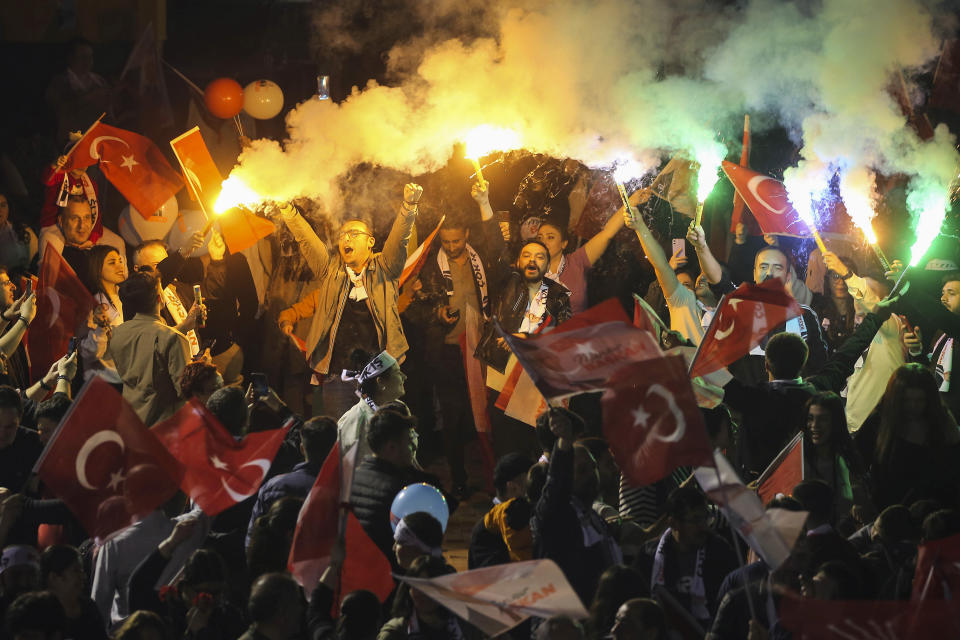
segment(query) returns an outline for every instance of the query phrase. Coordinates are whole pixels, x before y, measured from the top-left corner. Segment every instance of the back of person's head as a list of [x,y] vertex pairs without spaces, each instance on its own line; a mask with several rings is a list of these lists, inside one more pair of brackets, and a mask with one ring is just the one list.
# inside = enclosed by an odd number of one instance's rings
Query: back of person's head
[[118,286],[118,293],[123,307],[124,319],[128,319],[137,314],[154,314],[158,308],[160,291],[158,278],[146,273],[134,272]]
[[562,615],[558,615],[545,620],[537,629],[533,636],[533,640],[581,640],[586,638],[583,627],[579,622],[568,616]]
[[547,474],[549,466],[547,462],[541,462],[530,467],[527,476],[527,488],[526,492],[527,500],[532,504],[536,504],[539,500],[546,482]]
[[22,414],[22,400],[19,392],[14,387],[7,385],[0,385],[0,409],[15,409],[18,414]]
[[416,420],[412,418],[393,411],[381,411],[375,413],[368,426],[367,439],[368,444],[374,453],[380,453],[388,443],[397,441],[416,427]]
[[33,591],[21,595],[12,602],[5,613],[7,634],[15,640],[22,638],[32,640],[58,640],[65,629],[66,621],[66,614],[57,596],[48,591]]
[[216,583],[225,582],[227,578],[227,571],[223,558],[214,550],[201,548],[194,551],[183,566],[182,575],[182,583],[191,586],[206,583]]
[[771,509],[776,508],[795,512],[804,510],[803,506],[795,498],[781,494],[779,494],[765,504],[765,509]]
[[918,528],[914,525],[909,509],[902,505],[892,505],[883,510],[876,519],[875,526],[877,534],[882,541],[889,544],[908,541],[916,541],[919,536]]
[[938,500],[928,498],[915,501],[909,507],[912,523],[919,532],[922,528],[923,522],[928,515],[944,507]]
[[668,640],[668,628],[665,615],[663,610],[657,601],[647,598],[634,598],[623,603],[616,615],[616,621],[612,630],[613,638],[644,638],[650,640]]
[[930,514],[924,519],[922,528],[924,541],[931,541],[946,538],[954,535],[960,533],[960,513],[953,509],[941,509]]
[[590,627],[599,630],[608,630],[612,627],[617,611],[625,601],[635,598],[644,598],[650,596],[649,578],[644,576],[640,571],[632,567],[620,564],[616,564],[605,570],[599,579],[597,587],[590,609]]
[[44,550],[40,557],[41,579],[43,585],[48,587],[48,579],[50,574],[61,575],[74,564],[79,563],[82,565],[82,560],[79,552],[75,547],[67,545],[53,545]]
[[507,483],[515,479],[519,476],[525,477],[530,468],[534,464],[532,460],[524,454],[516,452],[512,452],[504,455],[497,462],[494,469],[494,486],[498,496],[502,496],[506,494],[507,490]]
[[301,428],[301,440],[305,457],[308,462],[322,463],[329,453],[337,439],[338,431],[338,423],[328,416],[317,416],[306,421]]
[[808,521],[816,526],[833,522],[835,499],[835,490],[822,480],[804,480],[795,486],[791,495],[809,512]]
[[680,520],[693,509],[704,508],[708,508],[708,502],[706,496],[696,488],[691,486],[682,486],[671,491],[664,505],[664,511],[669,517]]
[[[205,362],[189,362],[184,368],[179,381],[181,397],[186,400],[196,397],[209,397],[217,388],[219,374],[217,368],[212,364]],[[222,387],[222,378],[218,382]]]
[[835,560],[830,560],[820,565],[815,573],[821,575],[814,578],[816,582],[821,576],[831,583],[825,586],[829,599],[836,600],[856,600],[864,597],[865,591],[863,580],[859,567],[852,566],[846,562]]
[[808,347],[801,336],[787,332],[782,332],[771,337],[767,344],[765,351],[766,366],[775,380],[791,380],[799,377],[808,356]]
[[55,423],[59,423],[66,414],[72,403],[71,398],[64,393],[55,393],[47,399],[40,402],[37,406],[35,416],[36,420],[44,419],[49,420]]
[[161,616],[151,611],[143,610],[138,610],[128,617],[114,634],[114,640],[168,640],[169,636],[166,624]]
[[346,640],[371,640],[376,638],[382,622],[382,608],[379,598],[369,590],[357,590],[350,593],[341,601],[340,616],[337,621],[338,638]]
[[444,531],[442,525],[435,517],[428,513],[419,511],[406,514],[402,519],[406,526],[415,534],[417,538],[427,546],[433,549],[442,547]]
[[301,597],[299,585],[289,574],[276,572],[264,574],[257,579],[251,588],[248,600],[248,614],[251,621],[255,623],[269,623],[285,605]]
[[206,407],[227,431],[236,437],[243,434],[248,421],[248,409],[244,391],[237,387],[225,386],[215,391],[207,400]]

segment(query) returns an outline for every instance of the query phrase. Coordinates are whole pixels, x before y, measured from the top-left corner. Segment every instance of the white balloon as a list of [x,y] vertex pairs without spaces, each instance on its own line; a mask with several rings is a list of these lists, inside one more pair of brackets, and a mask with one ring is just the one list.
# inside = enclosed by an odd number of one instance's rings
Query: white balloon
[[[207,223],[207,219],[203,212],[198,210],[183,210],[172,226],[166,238],[166,242],[170,251],[175,251],[188,245],[190,237],[195,233],[202,230]],[[208,246],[212,233],[208,232],[201,247],[190,255],[196,256],[208,254]]]
[[126,242],[132,246],[138,245],[148,240],[163,239],[167,235],[177,218],[179,211],[177,200],[175,196],[168,199],[148,220],[130,204],[122,210],[118,220],[118,228],[120,234]]
[[272,118],[279,114],[283,107],[284,97],[282,90],[277,84],[269,80],[260,80],[249,83],[244,90],[244,111],[256,119],[264,120]]

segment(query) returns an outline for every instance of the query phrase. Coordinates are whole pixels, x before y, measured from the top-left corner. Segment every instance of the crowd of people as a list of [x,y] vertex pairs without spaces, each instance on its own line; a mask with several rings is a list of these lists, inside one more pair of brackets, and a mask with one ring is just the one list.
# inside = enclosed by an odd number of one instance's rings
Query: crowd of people
[[[0,318],[0,604],[4,638],[225,639],[321,639],[480,638],[481,630],[402,580],[384,602],[370,591],[339,592],[348,550],[340,540],[317,584],[302,585],[286,570],[300,511],[327,457],[357,448],[347,506],[398,577],[435,578],[453,573],[443,524],[426,511],[410,512],[391,527],[391,505],[399,492],[415,482],[437,486],[453,513],[466,501],[483,506],[469,536],[468,569],[541,559],[554,561],[590,616],[531,618],[508,632],[511,638],[722,639],[790,638],[778,608],[786,601],[907,601],[919,586],[914,575],[918,546],[960,534],[960,386],[951,384],[960,312],[960,247],[950,238],[936,244],[905,286],[890,295],[902,264],[883,274],[869,254],[813,251],[795,239],[747,236],[740,228],[726,256],[715,256],[703,227],[690,222],[684,239],[693,256],[663,251],[670,238],[650,230],[649,191],[639,190],[589,238],[572,234],[563,191],[522,223],[495,214],[488,182],[477,181],[470,192],[475,206],[442,210],[446,217],[418,273],[404,275],[420,210],[431,194],[414,181],[403,186],[388,235],[379,239],[370,220],[348,218],[331,234],[301,207],[281,202],[271,214],[304,261],[311,281],[284,304],[265,304],[245,255],[230,252],[216,228],[210,240],[197,232],[177,248],[154,239],[130,248],[104,225],[96,188],[84,171],[63,173],[63,157],[49,163],[44,210],[11,217],[6,196],[0,195]],[[746,556],[748,548],[684,466],[652,485],[633,486],[617,465],[596,396],[580,396],[526,421],[496,403],[513,367],[506,333],[522,339],[550,331],[598,300],[590,273],[614,244],[638,247],[654,276],[624,284],[664,315],[660,347],[700,346],[722,299],[742,284],[778,280],[803,313],[772,330],[757,348],[731,365],[718,402],[701,407],[708,438],[751,486],[800,433],[803,480],[765,506],[807,515],[787,561],[776,567]],[[85,382],[95,376],[113,384],[147,427],[171,417],[187,400],[202,404],[236,440],[295,420],[256,494],[211,517],[181,492],[150,514],[107,538],[85,529],[64,501],[40,482],[34,469]],[[31,376],[29,346],[45,340],[52,327],[34,326],[40,293],[27,284],[44,251],[58,251],[97,303],[75,345],[40,376]],[[272,359],[271,348],[298,354],[312,400],[291,409],[284,377],[270,387],[253,367]],[[74,81],[56,90],[77,91]]]

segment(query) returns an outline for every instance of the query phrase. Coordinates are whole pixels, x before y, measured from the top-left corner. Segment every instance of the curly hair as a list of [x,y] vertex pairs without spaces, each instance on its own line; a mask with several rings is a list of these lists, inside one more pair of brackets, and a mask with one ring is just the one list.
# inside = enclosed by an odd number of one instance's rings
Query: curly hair
[[186,365],[180,377],[178,385],[181,393],[181,397],[187,400],[198,395],[208,389],[211,382],[213,382],[218,374],[218,371],[214,365],[203,362],[191,362]]

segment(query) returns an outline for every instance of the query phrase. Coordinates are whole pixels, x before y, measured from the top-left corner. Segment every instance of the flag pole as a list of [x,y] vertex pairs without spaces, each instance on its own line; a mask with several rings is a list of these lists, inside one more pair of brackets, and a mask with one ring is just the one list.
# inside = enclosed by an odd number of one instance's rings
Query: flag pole
[[63,166],[67,163],[72,154],[83,140],[93,129],[105,117],[106,113],[104,111],[95,121],[95,122],[88,127],[80,137],[63,156],[63,162],[57,165],[57,170],[61,170]]
[[[747,602],[751,620],[756,620],[756,606],[754,602],[749,588],[750,584],[746,573],[744,560],[742,551],[738,545],[739,538],[731,520],[728,516],[724,516],[727,520],[731,533],[733,537],[732,542],[738,561],[740,568],[744,573],[744,585]],[[718,466],[714,460],[714,468],[718,483],[718,489],[720,490],[724,505],[724,508],[729,514],[730,510],[726,487],[722,481]]]

